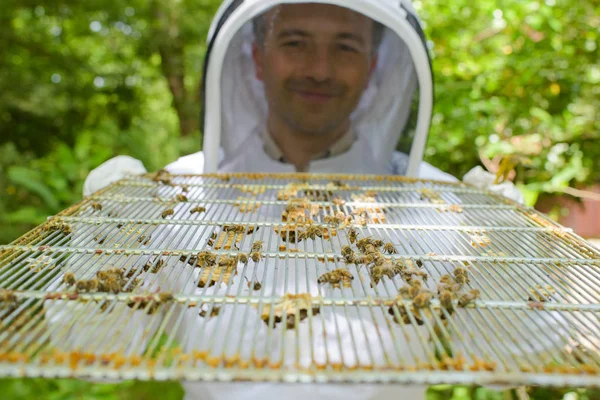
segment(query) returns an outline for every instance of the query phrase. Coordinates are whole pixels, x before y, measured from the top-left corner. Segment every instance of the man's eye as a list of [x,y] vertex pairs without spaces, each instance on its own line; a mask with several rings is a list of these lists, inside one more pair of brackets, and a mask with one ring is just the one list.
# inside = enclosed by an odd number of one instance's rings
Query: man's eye
[[345,52],[352,52],[356,53],[359,51],[354,47],[348,45],[340,44],[339,43],[338,48],[341,50]]
[[284,42],[283,45],[285,47],[299,47],[304,43],[300,41],[287,41],[289,42]]

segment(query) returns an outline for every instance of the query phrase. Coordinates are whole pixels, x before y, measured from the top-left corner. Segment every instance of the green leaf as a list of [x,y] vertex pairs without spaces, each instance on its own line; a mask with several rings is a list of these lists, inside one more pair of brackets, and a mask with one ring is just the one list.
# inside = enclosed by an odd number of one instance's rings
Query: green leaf
[[15,185],[20,186],[37,195],[40,197],[52,212],[57,212],[60,208],[59,204],[52,192],[43,182],[42,177],[34,171],[25,167],[15,166],[17,167],[11,167],[8,171],[8,179]]

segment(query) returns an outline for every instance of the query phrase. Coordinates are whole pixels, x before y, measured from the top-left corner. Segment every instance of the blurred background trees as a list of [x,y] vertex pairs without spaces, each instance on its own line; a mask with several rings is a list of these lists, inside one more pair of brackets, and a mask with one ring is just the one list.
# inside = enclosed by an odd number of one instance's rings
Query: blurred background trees
[[[217,0],[78,0],[4,0],[0,9],[0,213],[0,244],[8,243],[44,219],[80,200],[83,181],[91,169],[117,154],[128,154],[143,161],[148,170],[155,170],[183,155],[202,149],[199,123],[201,70],[209,24],[221,1]],[[515,181],[525,192],[529,206],[535,204],[540,195],[550,196],[600,183],[600,67],[599,60],[600,2],[593,0],[445,0],[414,1],[431,42],[436,88],[436,104],[425,160],[458,177],[479,163],[493,171],[502,156],[515,155],[529,162],[518,165]]]

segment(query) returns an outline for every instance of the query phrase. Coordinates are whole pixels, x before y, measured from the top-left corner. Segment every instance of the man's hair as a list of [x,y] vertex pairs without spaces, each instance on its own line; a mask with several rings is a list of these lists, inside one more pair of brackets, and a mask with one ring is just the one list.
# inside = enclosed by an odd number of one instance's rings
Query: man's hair
[[[261,14],[253,19],[252,23],[256,43],[261,47],[263,47],[266,36],[268,25],[265,14]],[[385,29],[384,25],[376,21],[372,20],[373,24],[372,37],[372,47],[373,53],[376,53],[380,45],[384,35]]]

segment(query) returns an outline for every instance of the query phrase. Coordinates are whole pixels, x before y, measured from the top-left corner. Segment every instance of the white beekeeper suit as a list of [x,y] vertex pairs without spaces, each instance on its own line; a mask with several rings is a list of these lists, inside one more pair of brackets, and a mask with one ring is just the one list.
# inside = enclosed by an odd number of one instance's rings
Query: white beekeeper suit
[[[351,127],[357,138],[345,152],[311,161],[307,173],[391,174],[402,175],[410,174],[425,179],[456,181],[454,177],[421,161],[431,114],[432,92],[431,72],[422,35],[410,1],[384,0],[373,2],[368,0],[338,1],[318,1],[319,2],[341,5],[363,13],[383,24],[386,28],[378,53],[378,64],[358,105],[351,117]],[[209,33],[209,50],[205,67],[205,128],[204,151],[182,157],[164,168],[174,174],[196,174],[217,170],[221,172],[270,172],[275,173],[296,172],[295,166],[270,157],[261,135],[265,128],[268,111],[262,83],[256,79],[252,54],[253,33],[251,18],[280,2],[269,0],[224,1]],[[233,384],[207,383],[185,383],[186,398],[266,399],[311,397],[350,399],[418,399],[424,396],[425,386],[373,385],[285,385],[269,383],[237,383]],[[89,174],[84,185],[84,195],[89,195],[111,183],[131,174],[138,174],[147,172],[141,162],[125,155],[107,161]],[[418,87],[420,96],[416,132],[409,155],[394,150],[409,119],[414,96]],[[495,188],[489,176],[481,170],[473,170],[468,181],[522,201],[522,197],[513,186],[507,184]],[[193,344],[189,337],[177,338],[188,351]],[[197,315],[190,315],[189,327],[194,326]],[[400,37],[398,32],[410,32]],[[349,331],[354,321],[349,320]],[[342,329],[341,341],[345,340]],[[185,288],[187,282],[180,282]]]

